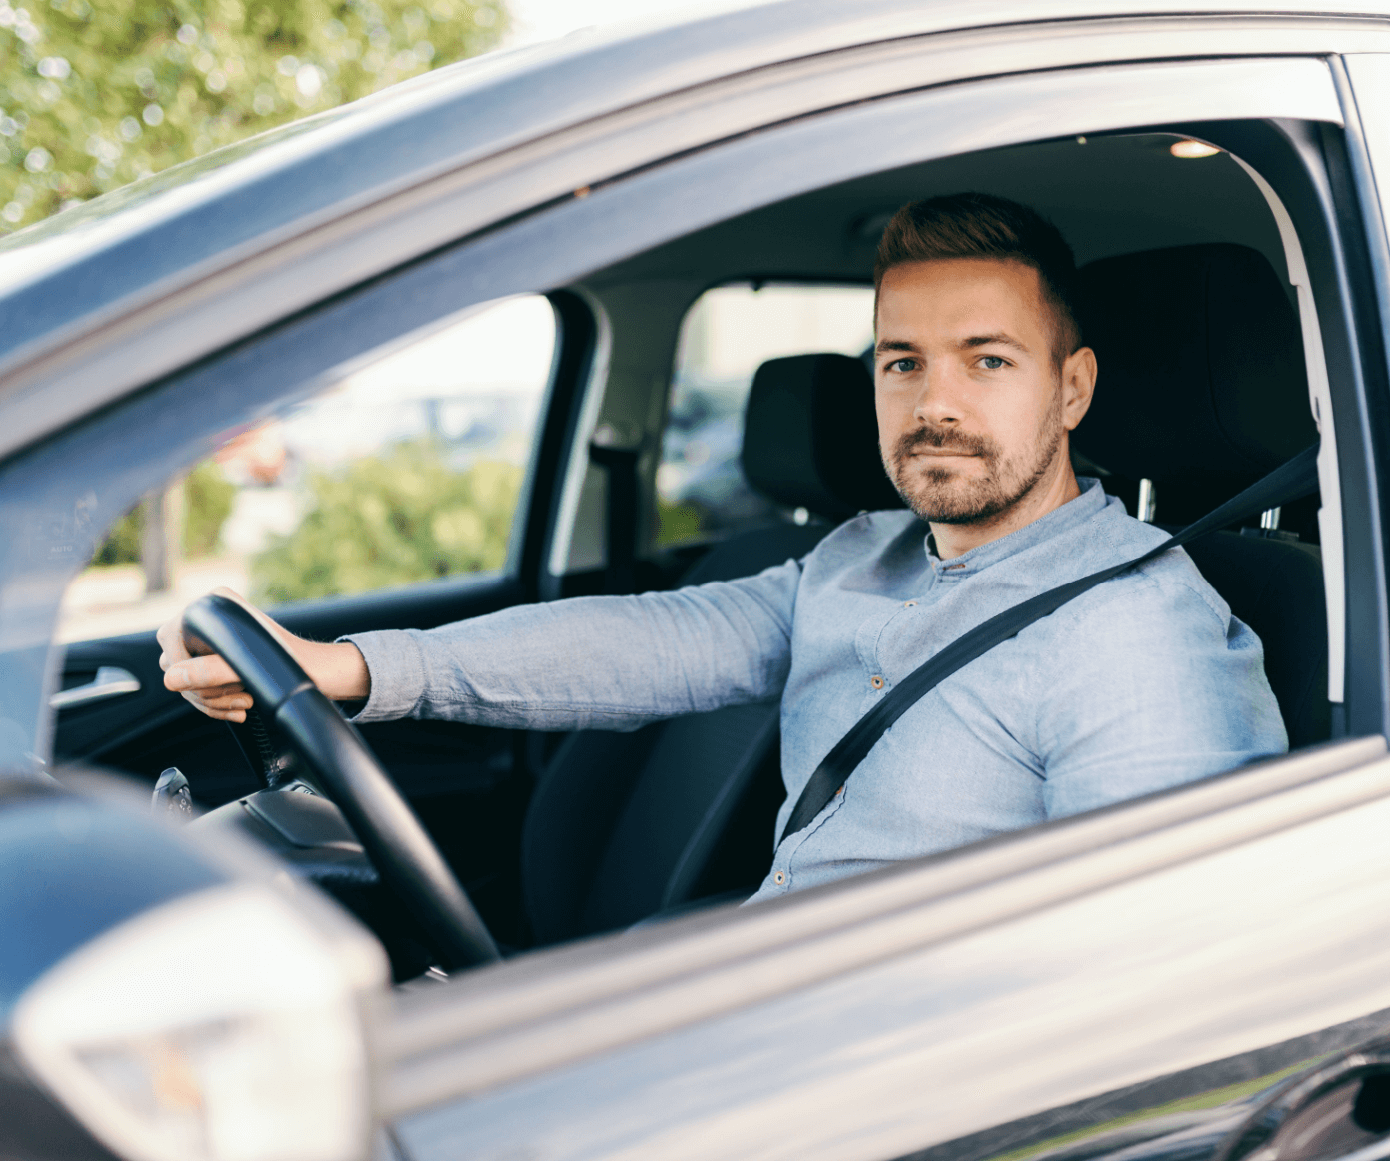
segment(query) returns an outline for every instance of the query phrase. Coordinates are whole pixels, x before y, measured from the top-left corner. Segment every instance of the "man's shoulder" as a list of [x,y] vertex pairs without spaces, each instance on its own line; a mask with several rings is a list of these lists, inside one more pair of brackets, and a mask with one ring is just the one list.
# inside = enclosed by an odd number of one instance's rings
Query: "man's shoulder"
[[[1112,615],[1118,613],[1167,620],[1176,617],[1204,620],[1212,617],[1224,633],[1232,615],[1228,604],[1202,574],[1184,548],[1175,548],[1098,586],[1071,603],[1077,616]],[[1170,538],[1171,533],[1125,514],[1122,507],[1107,507],[1094,522],[1093,534],[1104,540],[1104,551],[1114,564],[1143,555]]]

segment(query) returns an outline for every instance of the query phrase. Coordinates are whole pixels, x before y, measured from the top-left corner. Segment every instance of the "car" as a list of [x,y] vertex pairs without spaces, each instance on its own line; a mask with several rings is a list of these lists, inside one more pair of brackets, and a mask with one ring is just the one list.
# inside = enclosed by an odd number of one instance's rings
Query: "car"
[[[1390,6],[1365,0],[1034,0],[1030,3],[769,0],[477,58],[182,165],[0,240],[0,1155],[22,1158],[794,1158],[943,1161],[1382,1158],[1390,1144],[1390,615],[1385,578],[1390,484],[1390,244]],[[776,706],[740,707],[632,732],[555,735],[410,718],[353,729],[237,603],[211,597],[189,608],[187,632],[225,654],[257,695],[260,723],[214,723],[163,689],[153,625],[217,582],[249,587],[291,631],[322,639],[386,626],[426,628],[524,603],[738,576],[804,553],[841,518],[898,502],[879,471],[863,352],[872,323],[872,250],[890,212],[909,199],[971,188],[1024,200],[1061,226],[1082,263],[1084,326],[1102,366],[1094,411],[1077,433],[1077,461],[1146,520],[1185,525],[1316,443],[1319,489],[1190,546],[1206,577],[1262,638],[1290,753],[1209,779],[743,908],[728,900],[766,871],[778,802]],[[719,391],[720,436],[692,451],[701,405],[676,391]],[[685,469],[728,482],[685,505]]]

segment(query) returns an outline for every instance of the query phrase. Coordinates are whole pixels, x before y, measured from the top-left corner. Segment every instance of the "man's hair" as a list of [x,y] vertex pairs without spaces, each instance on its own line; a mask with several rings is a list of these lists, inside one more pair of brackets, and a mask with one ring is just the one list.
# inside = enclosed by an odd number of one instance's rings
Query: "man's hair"
[[1053,314],[1053,355],[1058,366],[1082,344],[1076,308],[1076,268],[1073,253],[1058,229],[1031,208],[1008,199],[977,192],[967,192],[931,198],[907,204],[892,216],[879,242],[874,270],[875,304],[886,271],[904,263],[959,258],[977,258],[1019,261],[1038,272],[1043,297]]

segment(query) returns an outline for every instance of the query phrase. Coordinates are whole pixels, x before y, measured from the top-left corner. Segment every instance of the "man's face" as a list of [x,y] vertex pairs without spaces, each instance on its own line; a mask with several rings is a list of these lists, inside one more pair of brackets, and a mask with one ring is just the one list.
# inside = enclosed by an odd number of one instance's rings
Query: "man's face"
[[1011,509],[1065,465],[1066,435],[1086,412],[1095,375],[1094,356],[1083,347],[1059,368],[1054,358],[1053,316],[1034,268],[1013,260],[951,259],[899,265],[886,272],[879,291],[876,322],[875,388],[881,452],[891,481],[915,513],[926,521],[947,524],[983,523]]

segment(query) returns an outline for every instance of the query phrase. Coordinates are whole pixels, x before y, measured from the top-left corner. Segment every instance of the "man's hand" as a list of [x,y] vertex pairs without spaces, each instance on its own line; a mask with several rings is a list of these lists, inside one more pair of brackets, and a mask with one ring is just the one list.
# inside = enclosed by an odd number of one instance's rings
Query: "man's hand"
[[[192,656],[184,641],[181,615],[162,625],[156,636],[162,650],[159,660],[166,688],[176,691],[208,717],[231,722],[244,722],[253,700],[229,665],[218,654]],[[317,643],[294,636],[230,589],[218,588],[214,593],[238,602],[255,616],[299,663],[322,692],[332,700],[365,700],[370,691],[370,675],[361,653],[350,643]]]

